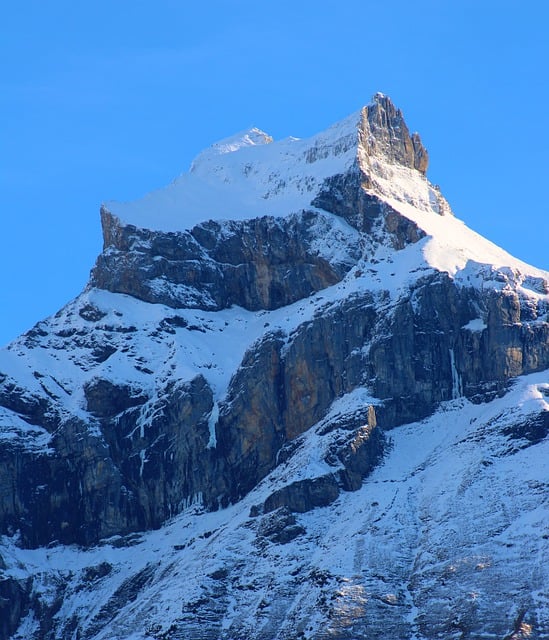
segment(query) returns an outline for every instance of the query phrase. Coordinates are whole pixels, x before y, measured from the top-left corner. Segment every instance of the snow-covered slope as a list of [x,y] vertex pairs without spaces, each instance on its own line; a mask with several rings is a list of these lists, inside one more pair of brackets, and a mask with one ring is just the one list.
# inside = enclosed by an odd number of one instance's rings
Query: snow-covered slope
[[457,221],[440,192],[426,179],[427,151],[388,98],[378,93],[369,106],[311,139],[275,141],[256,128],[221,141],[199,155],[188,172],[167,187],[134,203],[109,203],[101,209],[105,243],[85,292],[0,352],[0,639],[260,639],[387,638],[426,640],[437,638],[545,639],[549,627],[547,434],[549,425],[549,274],[522,263]]
[[[285,216],[308,206],[324,179],[351,167],[356,157],[360,113],[356,113],[317,136],[306,140],[290,138],[274,143],[271,137],[255,128],[221,141],[199,154],[192,164],[189,172],[181,175],[169,186],[149,194],[140,200],[129,203],[107,202],[106,207],[123,222],[145,228],[166,231],[180,231],[189,229],[207,219],[222,220],[246,220],[264,215]],[[317,158],[314,154],[316,148],[321,150]]]
[[[345,493],[330,506],[292,517],[286,513],[251,519],[249,510],[273,491],[323,459],[324,438],[319,427],[311,429],[300,442],[297,456],[282,465],[237,505],[209,514],[193,505],[157,531],[126,540],[112,539],[87,550],[61,546],[31,551],[18,548],[17,538],[5,541],[6,574],[22,580],[34,578],[35,588],[53,608],[60,582],[67,586],[57,615],[57,637],[69,637],[74,619],[79,620],[80,636],[108,640],[116,638],[262,638],[423,638],[496,637],[543,638],[549,626],[549,506],[547,498],[547,440],[526,427],[542,412],[549,412],[547,376],[536,374],[517,381],[509,395],[485,405],[474,405],[462,399],[446,403],[430,419],[397,428],[390,433],[391,451],[356,493]],[[40,627],[35,615],[29,612],[14,638],[33,638]],[[365,398],[349,396],[341,410],[359,410]]]

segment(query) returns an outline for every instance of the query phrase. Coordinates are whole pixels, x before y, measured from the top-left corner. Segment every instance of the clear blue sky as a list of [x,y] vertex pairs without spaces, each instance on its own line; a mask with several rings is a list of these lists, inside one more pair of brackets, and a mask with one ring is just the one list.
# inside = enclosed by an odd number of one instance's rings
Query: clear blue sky
[[353,1],[328,2],[306,0],[189,2],[181,0],[18,1],[4,5],[0,30],[0,180],[2,248],[0,252],[0,345],[7,342],[65,304],[82,290],[101,245],[99,206],[104,199],[129,200],[164,185],[187,168],[196,153],[218,139],[254,125],[276,137],[311,135],[364,105],[375,91],[386,92],[403,111],[411,129],[419,131],[431,155],[429,178],[440,185],[458,217],[523,260],[549,270],[549,208],[546,192],[549,175],[549,37],[549,4],[542,0],[437,0]]

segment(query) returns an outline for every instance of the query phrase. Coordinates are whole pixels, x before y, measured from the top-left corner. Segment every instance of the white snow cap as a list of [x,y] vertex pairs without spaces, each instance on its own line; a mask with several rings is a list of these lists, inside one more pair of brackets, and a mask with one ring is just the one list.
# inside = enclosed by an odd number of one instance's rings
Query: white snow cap
[[131,203],[108,202],[104,206],[124,224],[130,224],[143,228],[165,231],[177,231],[186,230],[205,220],[235,220],[250,219],[266,215],[284,216],[308,207],[326,178],[347,171],[356,160],[358,143],[358,130],[362,115],[360,111],[309,139],[287,138],[275,143],[269,135],[256,127],[219,141],[199,154],[192,163],[190,171],[181,175],[171,184]]
[[311,204],[325,184],[325,179],[360,169],[367,178],[363,188],[415,223],[429,237],[422,245],[423,258],[427,264],[455,276],[471,261],[509,267],[539,277],[546,277],[547,273],[525,265],[471,230],[453,216],[450,207],[438,189],[428,181],[423,171],[414,169],[408,157],[404,162],[399,160],[407,148],[407,141],[399,138],[400,132],[406,128],[402,114],[384,94],[379,92],[374,95],[369,105],[308,139],[288,138],[275,142],[268,134],[257,128],[252,128],[217,142],[196,157],[189,172],[183,174],[168,186],[131,203],[108,202],[105,208],[123,224],[131,224],[137,227],[168,232],[188,230],[206,220],[247,220],[267,215],[284,217],[301,210],[314,208]]
[[273,142],[273,138],[263,131],[254,127],[223,139],[215,143],[203,151],[196,157],[191,165],[190,171],[194,172],[199,165],[213,157],[234,152],[245,147],[269,144]]

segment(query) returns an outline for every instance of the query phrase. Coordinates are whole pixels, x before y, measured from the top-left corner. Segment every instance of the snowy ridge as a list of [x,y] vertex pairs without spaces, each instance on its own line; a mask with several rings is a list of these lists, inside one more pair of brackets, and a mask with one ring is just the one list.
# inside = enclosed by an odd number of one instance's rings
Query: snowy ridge
[[192,163],[190,172],[205,171],[204,165],[213,160],[216,156],[234,152],[244,147],[267,144],[273,142],[273,138],[258,128],[252,128],[224,139],[214,144],[208,149],[199,154]]
[[281,216],[307,208],[325,178],[349,169],[355,161],[360,113],[357,112],[326,131],[306,140],[291,138],[267,144],[257,144],[271,140],[270,136],[256,130],[253,138],[248,134],[238,134],[214,145],[196,158],[189,173],[184,173],[170,185],[132,203],[106,202],[106,208],[124,223],[144,228],[166,231],[186,230],[205,220],[244,220],[266,215]]
[[198,155],[189,172],[181,175],[170,185],[131,203],[108,202],[105,207],[124,224],[131,224],[141,228],[170,232],[187,230],[206,220],[245,220],[263,216],[286,216],[304,209],[312,209],[311,204],[326,179],[360,169],[366,179],[365,192],[375,195],[418,226],[429,238],[424,244],[422,260],[429,267],[446,272],[459,281],[473,282],[474,264],[511,268],[519,278],[528,275],[549,281],[549,273],[522,262],[470,229],[453,215],[449,205],[439,190],[418,170],[402,165],[385,155],[383,146],[370,148],[368,141],[362,140],[367,110],[385,97],[377,93],[372,103],[318,134],[307,139],[289,138],[274,142],[269,135],[255,128],[220,141]]

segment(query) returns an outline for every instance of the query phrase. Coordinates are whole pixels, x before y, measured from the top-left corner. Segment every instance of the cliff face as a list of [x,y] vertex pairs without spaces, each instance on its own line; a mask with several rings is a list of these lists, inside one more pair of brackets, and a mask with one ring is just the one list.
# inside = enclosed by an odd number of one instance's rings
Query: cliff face
[[[5,350],[0,361],[0,529],[10,553],[40,554],[47,544],[105,545],[105,539],[159,528],[178,515],[189,528],[212,519],[221,545],[230,540],[236,555],[214,568],[217,547],[210,548],[210,591],[202,583],[169,628],[147,605],[151,586],[176,570],[152,561],[120,584],[113,564],[91,549],[78,573],[43,572],[41,579],[7,565],[1,594],[11,613],[1,618],[0,638],[31,637],[110,637],[116,619],[117,637],[212,638],[320,637],[321,619],[330,620],[328,638],[375,637],[376,615],[398,637],[437,637],[459,628],[466,634],[494,633],[518,639],[525,624],[534,638],[547,611],[527,597],[539,575],[521,586],[525,610],[517,610],[510,593],[488,581],[480,586],[484,598],[499,597],[499,618],[472,601],[454,602],[456,624],[428,601],[428,585],[417,568],[387,556],[396,567],[384,594],[364,557],[365,549],[376,545],[375,524],[389,517],[392,502],[368,482],[390,482],[391,461],[409,446],[421,451],[424,436],[399,436],[407,423],[429,424],[438,434],[409,476],[409,492],[418,514],[399,512],[404,530],[403,553],[447,533],[446,523],[459,520],[452,507],[445,518],[431,511],[414,474],[431,483],[445,436],[444,411],[463,412],[463,443],[489,439],[485,453],[491,461],[507,455],[499,437],[542,447],[548,427],[546,394],[509,422],[488,406],[511,407],[504,398],[516,377],[549,369],[549,275],[518,262],[455,221],[443,196],[426,180],[427,152],[389,99],[379,94],[362,111],[310,140],[275,142],[257,130],[214,146],[199,156],[190,171],[171,186],[135,205],[107,205],[100,210],[105,242],[86,290],[52,318],[40,323]],[[293,585],[267,575],[272,545],[305,545],[307,534],[335,545],[337,527],[317,529],[315,509],[358,509],[363,492],[370,507],[363,528],[352,532],[355,567],[351,583],[333,567],[324,570],[307,549]],[[451,584],[471,584],[470,563],[484,564],[476,545],[491,546],[496,525],[483,528],[485,540],[460,539],[469,550],[467,563],[445,577]],[[245,573],[253,583],[273,582],[277,596],[253,608],[239,585]],[[76,594],[104,585],[111,596],[103,608],[76,607]],[[237,559],[244,530],[253,531],[254,569],[244,571]],[[142,609],[151,620],[140,630],[124,606],[143,597]],[[174,544],[177,552],[209,553],[185,533],[186,542]],[[424,574],[438,575],[444,553],[438,559],[422,560]],[[300,620],[288,598],[297,589],[306,612]],[[473,463],[468,459],[454,471],[467,484]],[[231,597],[246,611],[247,621],[229,613]],[[526,510],[539,508],[529,493],[517,501]],[[501,527],[517,526],[515,516],[494,516]],[[380,572],[383,559],[371,550],[373,563]],[[513,566],[517,572],[528,560],[521,556]],[[323,597],[320,618],[311,614]],[[459,450],[459,427],[451,448]],[[207,579],[196,567],[194,581]],[[449,484],[448,496],[462,495]],[[117,537],[122,549],[133,542]],[[256,564],[264,551],[265,568]],[[204,528],[202,541],[213,534]]]
[[[250,310],[272,310],[291,304],[340,281],[360,257],[359,236],[341,228],[341,224],[331,216],[313,211],[303,211],[285,218],[264,217],[243,221],[233,221],[223,225],[213,221],[204,222],[188,231],[166,233],[125,226],[104,208],[101,212],[105,241],[104,251],[99,257],[92,273],[92,286],[118,293],[125,293],[146,301],[176,308],[196,308],[215,311],[237,305]],[[327,243],[340,245],[349,241],[342,255],[333,261],[314,250],[319,238],[325,238]]]

